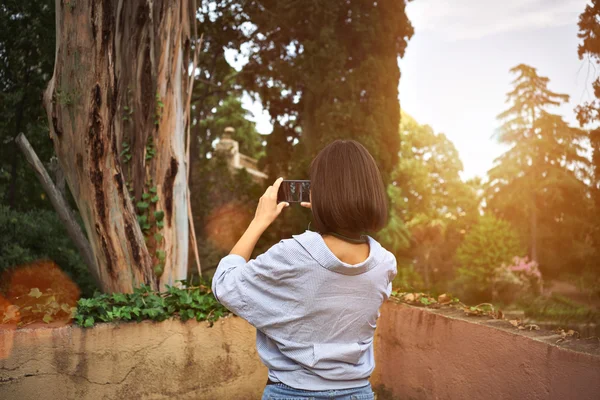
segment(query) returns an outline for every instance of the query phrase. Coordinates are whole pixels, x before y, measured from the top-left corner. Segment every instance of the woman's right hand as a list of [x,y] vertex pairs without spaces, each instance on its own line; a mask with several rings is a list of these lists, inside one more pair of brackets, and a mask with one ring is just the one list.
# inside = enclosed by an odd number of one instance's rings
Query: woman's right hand
[[269,186],[265,193],[260,199],[255,214],[254,221],[260,225],[265,229],[277,218],[284,208],[288,207],[289,203],[285,202],[277,203],[277,194],[283,178],[278,178],[272,186]]
[[311,208],[311,203],[309,202],[302,202],[299,204],[303,207],[311,209],[312,207]]

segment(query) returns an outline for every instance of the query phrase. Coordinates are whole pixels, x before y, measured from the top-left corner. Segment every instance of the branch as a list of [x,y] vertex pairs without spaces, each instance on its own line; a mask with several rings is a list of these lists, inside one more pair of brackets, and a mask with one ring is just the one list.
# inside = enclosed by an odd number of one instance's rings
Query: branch
[[[200,278],[202,277],[201,266],[199,256],[191,205],[191,199],[189,183],[190,169],[190,148],[191,126],[192,122],[191,115],[191,107],[192,95],[198,62],[199,53],[202,46],[203,38],[203,33],[199,40],[199,44],[195,47],[194,51],[192,67],[192,73],[189,79],[186,107],[188,117],[187,132],[186,151],[187,183],[187,208],[189,225],[191,233],[190,237],[192,242],[193,249],[198,272]],[[196,38],[198,37],[197,28],[197,19],[196,15],[197,9],[197,5],[196,0],[193,0],[194,14],[194,34]]]
[[102,286],[98,271],[93,254],[91,246],[78,224],[72,211],[50,177],[42,163],[28,141],[22,132],[16,137],[16,142],[24,154],[29,164],[30,164],[48,196],[60,219],[66,228],[68,234],[80,252],[87,267],[98,287],[102,289]]

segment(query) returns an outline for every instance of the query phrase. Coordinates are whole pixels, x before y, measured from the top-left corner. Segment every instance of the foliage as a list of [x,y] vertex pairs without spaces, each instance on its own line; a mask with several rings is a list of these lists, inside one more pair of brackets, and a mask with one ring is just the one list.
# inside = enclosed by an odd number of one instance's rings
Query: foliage
[[493,301],[500,301],[505,304],[511,303],[517,299],[526,295],[540,295],[543,287],[543,282],[541,273],[539,270],[537,262],[528,260],[528,257],[514,257],[512,263],[508,264],[504,264],[494,270],[494,274],[492,278],[493,296]]
[[48,138],[46,117],[41,104],[41,95],[53,70],[55,51],[55,19],[54,12],[55,2],[51,0],[5,0],[0,7],[0,95],[0,173],[0,200],[11,207],[26,211],[33,207],[49,208],[50,206],[38,181],[33,172],[22,156],[14,140],[21,131],[25,134],[42,161],[48,163],[53,153],[52,144]]
[[408,267],[399,266],[397,269],[397,274],[392,283],[393,288],[402,291],[412,291],[421,289],[425,289],[424,288],[423,280],[419,274],[415,271],[413,266],[406,266]]
[[219,303],[218,303],[207,287],[203,286],[178,288],[174,286],[167,286],[167,290],[161,293],[154,291],[148,286],[143,285],[139,288],[135,288],[133,293],[96,294],[91,298],[83,298],[78,301],[75,317],[75,321],[79,326],[90,327],[99,322],[128,321],[140,321],[145,320],[162,321],[175,316],[184,321],[191,319],[213,322],[229,312]]
[[585,182],[589,180],[588,161],[585,155],[584,141],[585,135],[583,131],[569,126],[560,116],[548,113],[548,108],[568,101],[568,95],[554,93],[548,89],[549,79],[538,75],[535,68],[521,64],[510,70],[517,76],[513,82],[514,89],[507,95],[511,107],[498,116],[502,123],[497,136],[500,142],[512,147],[495,161],[495,166],[488,172],[489,182],[486,188],[486,202],[493,213],[509,221],[522,232],[530,251],[531,258],[539,263],[544,272],[551,274],[567,267],[583,266],[591,253],[586,241],[591,228],[589,218],[589,189]]
[[495,218],[489,214],[480,218],[479,222],[472,227],[457,250],[456,255],[457,262],[460,266],[458,270],[458,279],[453,283],[462,294],[461,298],[468,301],[490,300],[495,269],[503,264],[511,262],[515,256],[521,256],[523,252],[517,233],[508,222]]
[[202,36],[202,46],[198,61],[198,74],[194,83],[192,99],[192,114],[193,118],[191,130],[192,135],[191,148],[191,180],[196,180],[198,169],[195,164],[209,161],[212,154],[214,141],[221,137],[226,127],[234,128],[233,138],[239,142],[241,153],[259,159],[263,151],[262,141],[252,122],[248,120],[248,111],[242,107],[240,99],[243,92],[242,87],[237,80],[237,72],[225,59],[225,49],[238,49],[246,39],[242,29],[249,19],[241,10],[241,3],[236,0],[222,0],[216,1],[202,0],[198,10],[198,34]]
[[[597,128],[600,121],[600,76],[597,76],[592,85],[595,98],[591,101],[582,104],[576,108],[577,117],[581,125],[594,124],[595,129],[591,130],[589,136],[592,153],[592,173],[590,178],[591,194],[594,209],[593,214],[595,221],[600,220],[600,129]],[[586,58],[597,65],[600,64],[600,1],[593,0],[586,7],[579,19],[579,37],[583,41],[579,44],[578,51],[580,59]],[[586,266],[589,271],[595,267],[594,280],[600,279],[600,271],[597,267],[597,262],[600,258],[600,225],[596,224],[591,233],[591,239],[594,252],[594,261]]]
[[[11,270],[18,266],[42,259],[50,259],[60,266],[79,287],[83,295],[91,295],[96,287],[80,255],[68,236],[55,212],[44,210],[33,210],[26,212],[21,212],[0,206],[0,261],[0,272]],[[4,279],[0,282],[0,291],[6,292],[8,280]]]
[[240,81],[246,89],[262,101],[274,124],[273,132],[267,140],[267,163],[271,177],[306,174],[309,160],[326,144],[338,138],[356,139],[366,146],[377,161],[386,182],[398,158],[397,151],[400,141],[397,131],[400,117],[398,107],[398,83],[400,76],[397,58],[403,54],[413,29],[405,13],[405,0],[387,0],[372,2],[355,1],[333,2],[280,0],[252,1],[243,2],[242,11],[252,23],[245,28],[248,44],[243,55],[249,59],[240,73]]
[[459,175],[463,167],[456,149],[444,134],[436,134],[431,127],[419,124],[406,113],[402,113],[400,159],[391,176],[392,181],[388,188],[390,199],[390,222],[379,236],[383,244],[388,246],[395,253],[400,265],[412,266],[422,276],[425,287],[430,289],[437,283],[448,280],[454,271],[453,256],[462,239],[464,231],[476,221],[479,211],[479,200],[477,196],[477,181],[464,183]]
[[566,279],[577,287],[580,292],[587,294],[588,298],[590,302],[595,298],[600,298],[600,276],[599,272],[593,268],[587,268],[579,274],[565,274]]
[[[591,0],[591,4],[587,4],[583,13],[580,15],[578,24],[579,28],[578,38],[582,39],[578,47],[578,52],[579,58],[583,60],[585,58],[596,63],[600,63],[600,21],[597,16],[600,16],[600,0]],[[596,122],[600,120],[600,77],[597,77],[592,84],[595,97],[592,101],[586,102],[576,108],[578,119],[582,125],[592,122]]]

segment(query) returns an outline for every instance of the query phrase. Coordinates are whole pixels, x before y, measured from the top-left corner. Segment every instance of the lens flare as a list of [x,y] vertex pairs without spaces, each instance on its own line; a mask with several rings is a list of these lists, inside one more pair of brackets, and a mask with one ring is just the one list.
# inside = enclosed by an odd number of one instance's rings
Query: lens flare
[[[70,323],[75,308],[81,292],[78,287],[54,262],[46,260],[39,260],[34,262],[16,267],[4,272],[0,278],[0,291],[3,295],[0,299],[0,323],[4,328],[9,327],[15,328],[36,324],[58,326]],[[9,352],[10,345],[3,339],[2,353],[5,358]]]
[[252,213],[247,206],[237,202],[232,202],[224,205],[213,210],[206,220],[205,229],[208,238],[221,250],[230,250],[241,236],[249,224],[252,218]]

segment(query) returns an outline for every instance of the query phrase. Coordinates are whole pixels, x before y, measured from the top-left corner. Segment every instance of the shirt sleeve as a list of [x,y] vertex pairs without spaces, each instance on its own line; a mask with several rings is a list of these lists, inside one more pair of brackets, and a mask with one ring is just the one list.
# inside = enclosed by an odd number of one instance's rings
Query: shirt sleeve
[[397,274],[397,262],[395,256],[391,253],[390,252],[391,264],[392,262],[391,267],[388,273],[388,282],[385,294],[385,298],[386,300],[391,296],[392,290],[392,282],[396,276]]
[[251,324],[259,329],[273,323],[281,315],[281,310],[286,308],[286,304],[290,302],[294,292],[292,288],[296,284],[297,268],[293,267],[289,261],[290,255],[285,243],[287,241],[281,241],[255,259],[246,262],[244,258],[238,255],[231,254],[225,257],[220,261],[212,281],[212,290],[215,297],[218,301],[235,314],[245,319]]

